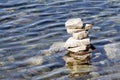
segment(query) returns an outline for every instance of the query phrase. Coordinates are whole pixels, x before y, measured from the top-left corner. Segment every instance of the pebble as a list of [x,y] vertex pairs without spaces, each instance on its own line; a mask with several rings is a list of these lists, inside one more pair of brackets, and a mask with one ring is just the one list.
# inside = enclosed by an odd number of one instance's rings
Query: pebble
[[87,30],[88,30],[92,29],[92,25],[90,24],[85,24],[85,25],[84,29]]

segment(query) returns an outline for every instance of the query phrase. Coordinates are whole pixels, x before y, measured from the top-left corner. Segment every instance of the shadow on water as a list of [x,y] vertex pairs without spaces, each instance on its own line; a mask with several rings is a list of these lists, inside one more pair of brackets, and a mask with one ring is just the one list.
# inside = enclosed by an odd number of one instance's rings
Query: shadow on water
[[[119,74],[120,76],[120,60],[119,56],[120,48],[119,49],[120,43],[120,13],[120,1],[118,0],[32,0],[34,1],[28,0],[0,0],[0,37],[0,79],[3,80],[40,80],[85,80],[89,79],[94,80],[115,80],[120,79]],[[92,44],[96,47],[96,51],[93,52],[91,58],[90,65],[83,65],[71,66],[65,67],[65,62],[62,58],[67,52],[63,48],[64,43],[71,35],[67,34],[64,24],[67,19],[72,18],[76,18],[78,17],[82,18],[85,23],[90,23],[94,25],[92,30],[89,31]],[[56,45],[51,45],[55,42]],[[74,77],[75,74],[78,77]]]

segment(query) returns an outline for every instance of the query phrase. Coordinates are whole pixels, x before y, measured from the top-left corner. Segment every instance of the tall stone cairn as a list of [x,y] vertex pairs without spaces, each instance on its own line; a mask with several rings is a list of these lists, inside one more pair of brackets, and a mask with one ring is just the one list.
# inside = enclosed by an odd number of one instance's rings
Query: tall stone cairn
[[72,35],[73,36],[69,38],[66,42],[64,46],[66,49],[67,47],[68,53],[65,57],[64,55],[64,59],[66,62],[66,64],[73,65],[84,64],[88,64],[90,60],[90,53],[96,48],[91,44],[90,43],[90,39],[88,35],[88,30],[92,29],[92,25],[90,24],[83,24],[82,20],[79,18],[74,18],[67,20],[65,23],[65,27],[68,33]]

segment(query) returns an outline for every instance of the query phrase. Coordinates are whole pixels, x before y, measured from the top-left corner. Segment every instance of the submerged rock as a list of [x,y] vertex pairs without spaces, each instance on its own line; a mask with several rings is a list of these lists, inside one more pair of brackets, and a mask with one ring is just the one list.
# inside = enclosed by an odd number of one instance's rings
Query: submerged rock
[[64,56],[63,58],[66,62],[66,66],[71,65],[71,66],[76,65],[85,64],[89,63],[89,60],[86,59],[83,61],[75,59],[72,57],[68,56]]
[[41,56],[37,56],[30,58],[26,60],[25,59],[25,63],[32,65],[41,65],[43,62],[43,57]]
[[108,58],[111,59],[116,59],[120,57],[120,50],[119,46],[120,48],[120,43],[115,43],[117,44],[108,44],[104,46],[104,49]]
[[68,51],[69,55],[83,55],[91,53],[92,52],[86,51],[82,51],[76,52]]
[[66,43],[64,42],[54,42],[50,48],[49,47],[49,51],[53,52],[57,52],[65,50],[65,47],[62,46]]

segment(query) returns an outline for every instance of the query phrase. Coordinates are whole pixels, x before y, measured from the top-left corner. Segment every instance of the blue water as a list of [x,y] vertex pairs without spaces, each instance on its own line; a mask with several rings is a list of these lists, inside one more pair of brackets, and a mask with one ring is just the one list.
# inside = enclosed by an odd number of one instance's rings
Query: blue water
[[[115,56],[114,59],[110,57],[110,60],[106,53],[117,54],[119,54],[120,48],[119,49],[120,41],[120,6],[120,1],[118,0],[0,0],[0,79],[3,80],[86,80],[90,79],[97,80],[111,80],[113,79],[118,80],[120,79],[119,75],[120,73],[119,66],[120,68],[119,61],[120,61],[119,56]],[[44,50],[48,50],[53,43],[56,42],[65,42],[70,36],[66,31],[64,24],[67,19],[71,18],[78,18],[78,17],[83,19],[84,22],[93,24],[93,29],[89,31],[91,40],[91,43],[97,48],[95,52],[92,55],[91,64],[98,69],[91,70],[91,72],[97,72],[95,73],[100,75],[96,76],[91,76],[87,74],[82,77],[76,78],[69,78],[68,76],[70,72],[69,71],[64,65],[64,60],[61,58],[63,57],[65,52],[60,52],[61,55],[56,54],[49,56],[43,56]],[[105,49],[106,45],[108,49]]]

